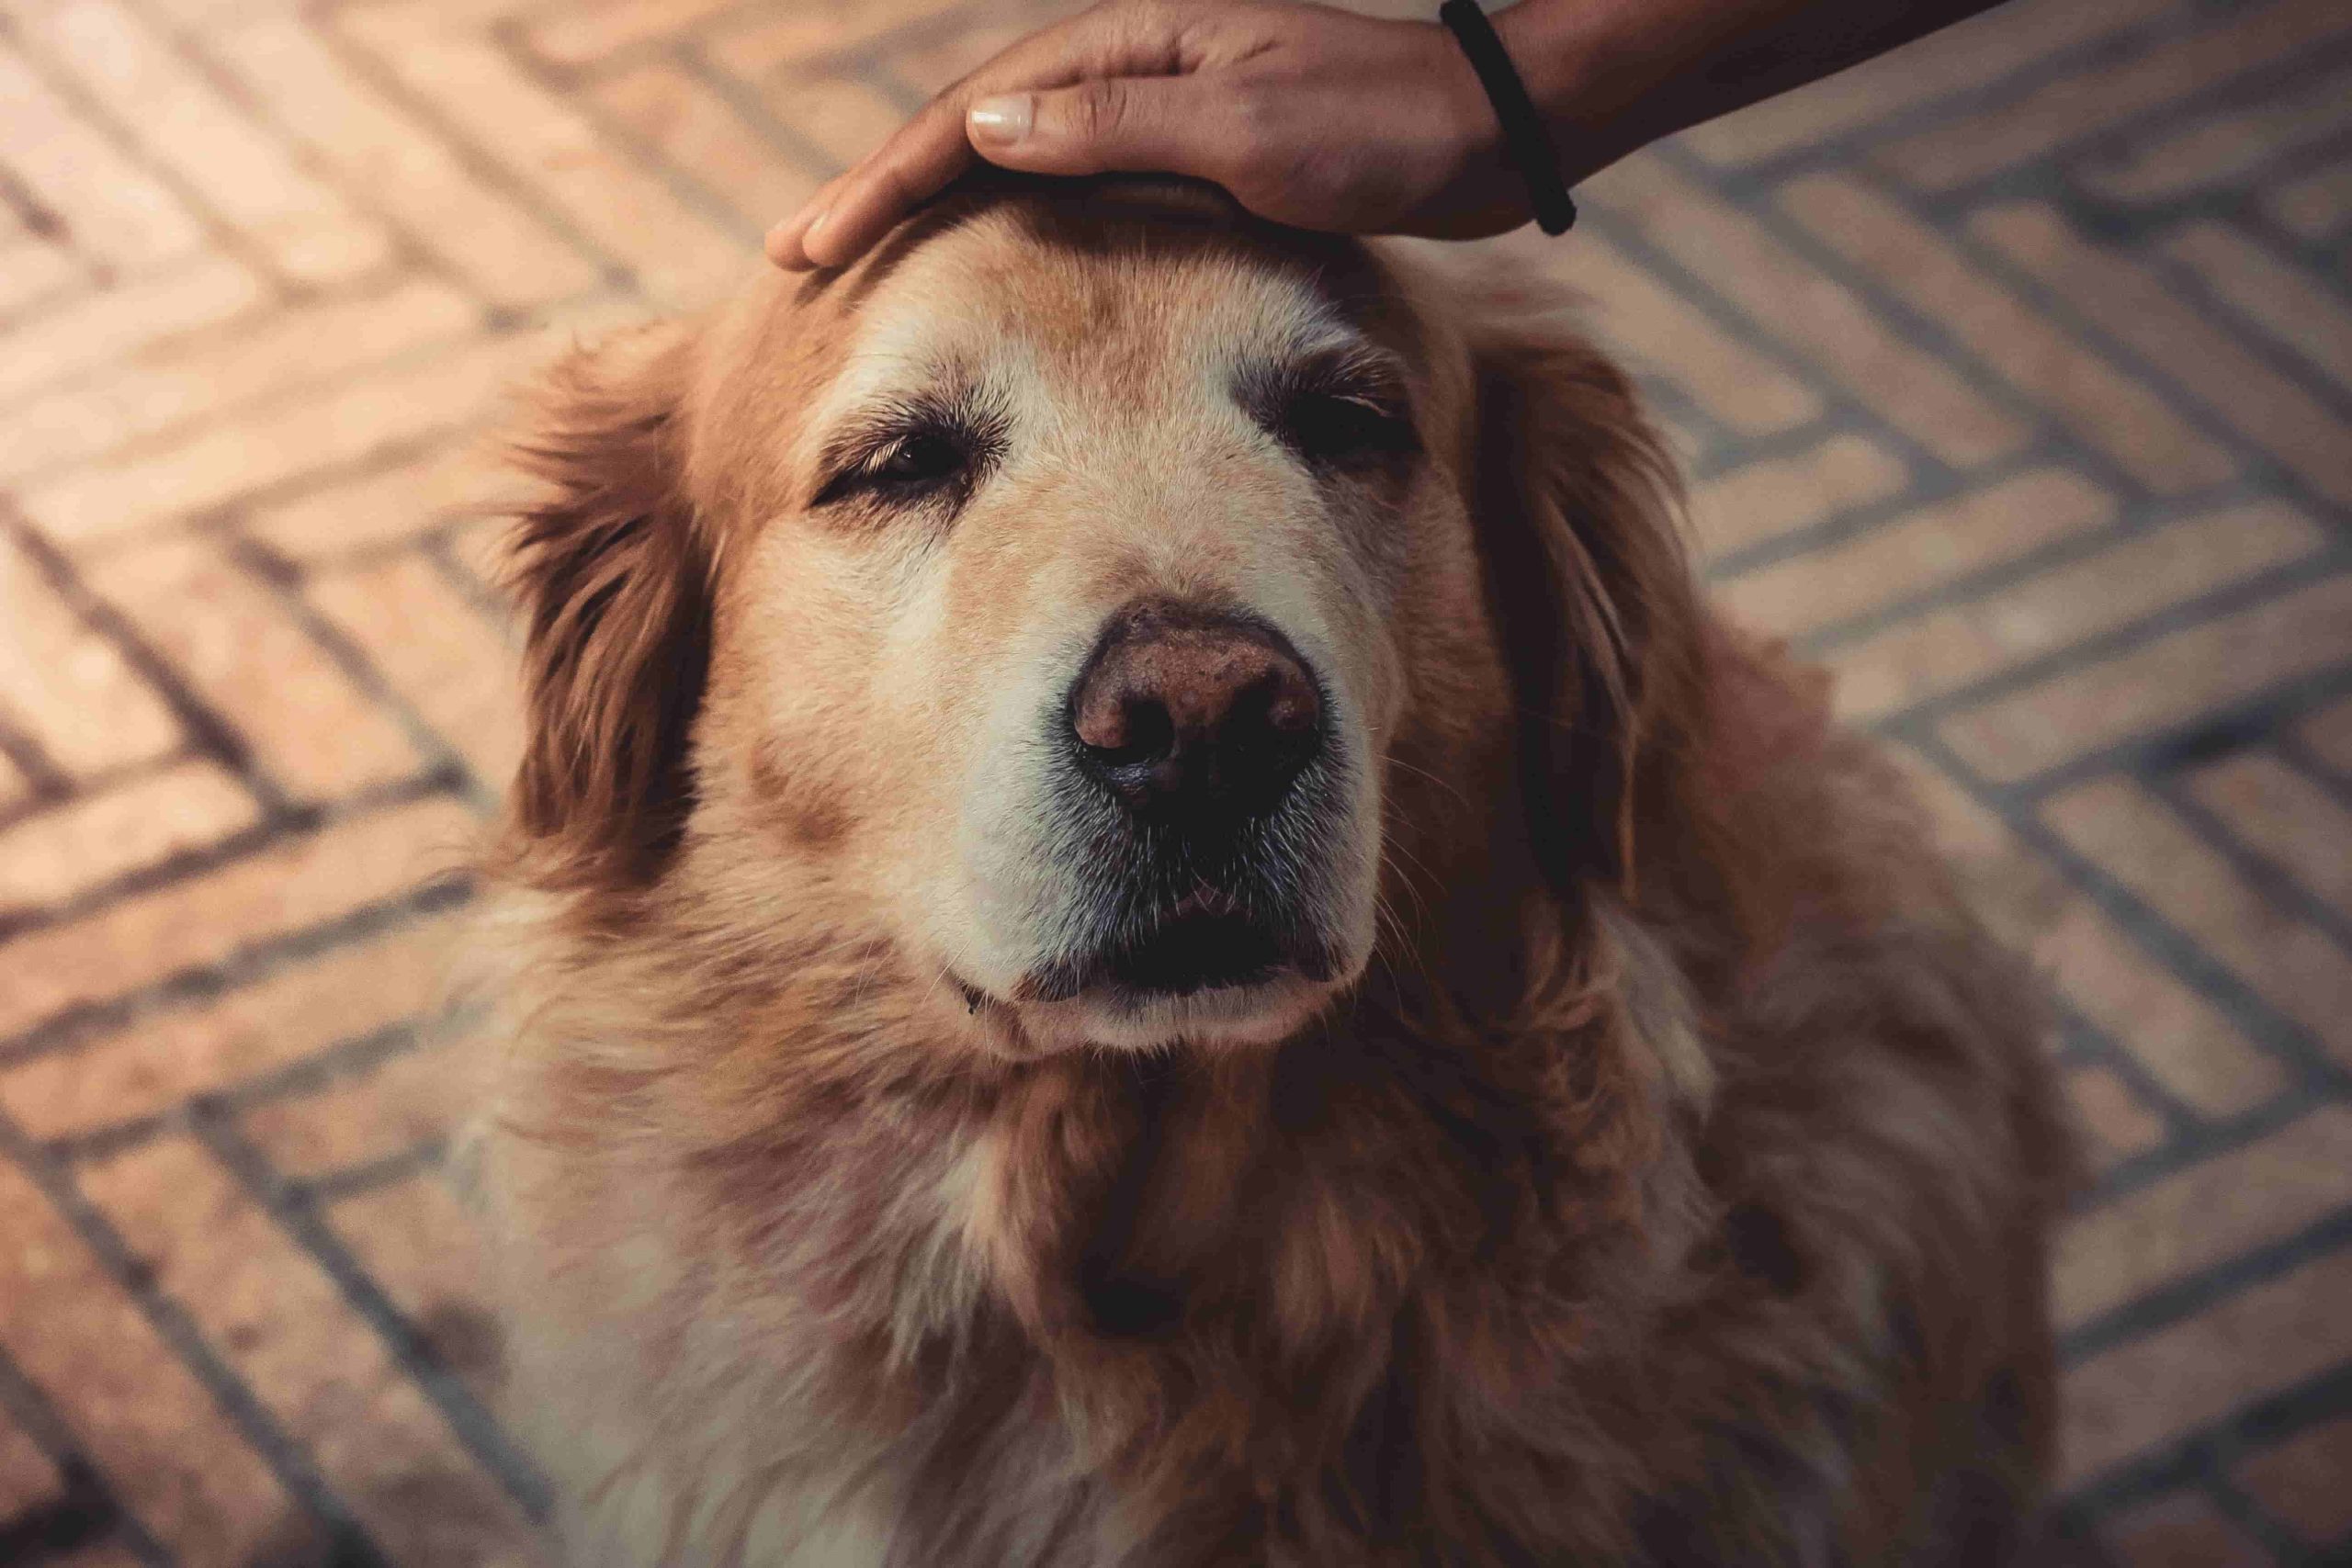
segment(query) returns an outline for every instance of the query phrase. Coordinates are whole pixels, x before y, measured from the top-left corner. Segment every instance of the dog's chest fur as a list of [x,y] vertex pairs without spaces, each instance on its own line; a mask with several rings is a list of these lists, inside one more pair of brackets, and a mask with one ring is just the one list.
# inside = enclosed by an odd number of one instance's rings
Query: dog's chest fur
[[[1093,1564],[1350,1558],[1434,1526],[1447,1540],[1624,1551],[1630,1457],[1613,1457],[1648,1410],[1661,1323],[1705,1284],[1688,1256],[1702,1218],[1692,1175],[1669,1146],[1685,1089],[1642,1067],[1621,1002],[1571,995],[1563,976],[1550,1024],[1458,1054],[1372,1010],[1276,1054],[1068,1059],[925,1082],[864,1079],[848,1050],[800,1084],[798,1105],[724,1103],[724,1067],[665,1073],[607,1046],[600,1090],[631,1108],[556,1145],[509,1140],[502,1184],[528,1236],[571,1238],[520,1276],[527,1382],[556,1393],[542,1416],[591,1477],[576,1534],[624,1561]],[[808,1002],[772,998],[742,1006],[741,1041]],[[548,1274],[565,1301],[604,1303],[604,1311],[549,1310]],[[1592,1280],[1610,1282],[1587,1311],[1574,1298]],[[775,1047],[826,1057],[806,1039]]]

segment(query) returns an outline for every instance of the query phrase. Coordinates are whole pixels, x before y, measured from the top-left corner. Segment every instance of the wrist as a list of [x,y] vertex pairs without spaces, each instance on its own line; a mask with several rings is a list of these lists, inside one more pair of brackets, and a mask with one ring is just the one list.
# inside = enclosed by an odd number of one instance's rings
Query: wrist
[[1473,171],[1500,167],[1505,156],[1505,137],[1484,86],[1457,41],[1442,23],[1408,23],[1416,31],[1419,57],[1441,89],[1438,120],[1441,136],[1455,177],[1465,177]]
[[1617,6],[1609,0],[1521,0],[1489,14],[1489,19],[1550,131],[1565,175],[1571,185],[1608,165],[1641,142],[1626,130],[1641,98],[1641,73],[1637,62],[1614,46]]

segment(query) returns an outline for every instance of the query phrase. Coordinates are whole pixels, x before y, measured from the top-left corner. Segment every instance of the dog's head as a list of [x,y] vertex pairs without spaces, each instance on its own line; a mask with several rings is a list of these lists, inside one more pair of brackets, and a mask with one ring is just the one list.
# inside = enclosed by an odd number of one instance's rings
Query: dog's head
[[1161,185],[975,191],[933,207],[845,274],[766,282],[711,321],[579,357],[558,373],[532,457],[554,487],[519,531],[514,578],[528,617],[529,745],[515,792],[515,833],[532,876],[613,910],[686,898],[726,930],[817,920],[890,949],[937,994],[944,1026],[1002,1049],[1275,1041],[1360,978],[1381,942],[1409,946],[1444,884],[1532,865],[1558,894],[1625,878],[1645,759],[1658,750],[1661,672],[1689,638],[1689,587],[1668,519],[1663,466],[1620,375],[1555,316],[1461,288],[1389,252],[1259,226],[1215,197]]

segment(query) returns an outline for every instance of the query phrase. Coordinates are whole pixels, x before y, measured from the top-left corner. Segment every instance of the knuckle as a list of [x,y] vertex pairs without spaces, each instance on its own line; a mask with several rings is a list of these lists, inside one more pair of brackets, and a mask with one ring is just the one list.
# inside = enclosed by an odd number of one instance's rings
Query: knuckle
[[1069,130],[1075,138],[1091,142],[1110,140],[1119,132],[1127,117],[1128,96],[1117,82],[1098,82],[1086,85],[1073,92],[1069,104]]
[[1260,166],[1286,150],[1281,125],[1281,107],[1272,94],[1253,86],[1242,85],[1232,88],[1215,139],[1220,163],[1230,170],[1244,171]]
[[1231,119],[1230,134],[1248,149],[1261,150],[1273,142],[1279,107],[1272,94],[1258,85],[1244,83],[1230,89],[1229,106]]

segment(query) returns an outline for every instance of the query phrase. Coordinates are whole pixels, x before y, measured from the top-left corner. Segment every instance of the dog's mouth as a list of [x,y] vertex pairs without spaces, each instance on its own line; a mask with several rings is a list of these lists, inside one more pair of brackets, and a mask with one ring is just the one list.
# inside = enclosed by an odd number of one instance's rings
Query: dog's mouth
[[1141,939],[1120,942],[1096,951],[1089,963],[1097,985],[1114,995],[1146,998],[1186,997],[1211,990],[1235,989],[1265,983],[1292,971],[1312,980],[1329,977],[1329,959],[1317,944],[1296,942],[1246,916],[1202,911],[1180,915]]
[[1116,1005],[1140,1006],[1220,991],[1239,991],[1292,976],[1309,981],[1329,980],[1335,967],[1327,945],[1289,924],[1273,922],[1203,899],[1189,899],[1147,929],[1117,931],[1084,953],[1035,971],[1015,988],[1017,1000],[1048,1002],[1089,997]]

